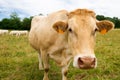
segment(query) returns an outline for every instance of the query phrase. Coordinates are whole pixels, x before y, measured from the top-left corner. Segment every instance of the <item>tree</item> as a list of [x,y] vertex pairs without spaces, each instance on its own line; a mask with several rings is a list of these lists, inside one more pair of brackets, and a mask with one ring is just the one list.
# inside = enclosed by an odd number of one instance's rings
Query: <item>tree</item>
[[19,15],[15,12],[12,12],[10,15],[11,20],[12,19],[16,19],[18,18],[21,19],[17,16]]
[[10,16],[10,23],[11,21],[10,25],[13,27],[10,29],[15,29],[16,30],[21,28],[21,23],[20,18],[19,18],[17,13],[15,12],[13,12]]
[[1,27],[2,23],[0,20],[0,28],[2,28],[2,25]]
[[20,29],[29,30],[30,29],[31,23],[31,18],[24,18],[22,22],[22,28]]
[[114,22],[115,26],[115,28],[120,28],[120,19],[116,18],[118,17],[113,17]]
[[102,15],[97,15],[96,18],[101,21],[101,20],[105,20],[105,17]]
[[0,28],[3,29],[10,29],[9,25],[10,27],[10,19],[5,18],[1,21],[0,26]]

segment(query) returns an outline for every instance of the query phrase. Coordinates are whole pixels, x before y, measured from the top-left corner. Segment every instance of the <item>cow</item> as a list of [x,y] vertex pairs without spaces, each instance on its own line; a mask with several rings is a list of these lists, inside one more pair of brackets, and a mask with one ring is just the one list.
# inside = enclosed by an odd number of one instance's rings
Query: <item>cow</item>
[[31,28],[29,34],[29,40],[30,44],[39,54],[39,70],[44,69],[44,75],[43,80],[49,80],[48,75],[49,67],[50,69],[49,60],[50,58],[54,60],[62,69],[61,71],[62,73],[62,80],[67,80],[67,77],[66,77],[68,70],[69,65],[72,60],[73,60],[73,65],[75,68],[82,69],[89,69],[96,68],[97,64],[97,59],[95,56],[94,52],[95,40],[96,32],[101,32],[99,33],[104,34],[114,28],[114,24],[110,21],[106,20],[98,21],[96,18],[95,12],[91,10],[85,9],[77,9],[70,12],[69,12],[66,10],[62,10],[55,12],[52,13],[45,17],[41,16],[37,16],[33,17],[31,24]]
[[9,35],[14,35],[18,36],[23,35],[27,35],[28,33],[28,31],[26,30],[21,31],[17,30],[14,30],[10,32]]
[[2,30],[1,28],[0,33],[0,35],[8,34],[9,31],[7,30]]

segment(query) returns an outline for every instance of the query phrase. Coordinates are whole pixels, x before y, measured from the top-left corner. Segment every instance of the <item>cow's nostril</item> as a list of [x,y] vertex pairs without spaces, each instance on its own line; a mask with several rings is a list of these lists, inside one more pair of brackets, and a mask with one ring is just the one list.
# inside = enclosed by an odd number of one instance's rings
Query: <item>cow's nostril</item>
[[78,58],[78,65],[84,65],[84,63],[81,58]]

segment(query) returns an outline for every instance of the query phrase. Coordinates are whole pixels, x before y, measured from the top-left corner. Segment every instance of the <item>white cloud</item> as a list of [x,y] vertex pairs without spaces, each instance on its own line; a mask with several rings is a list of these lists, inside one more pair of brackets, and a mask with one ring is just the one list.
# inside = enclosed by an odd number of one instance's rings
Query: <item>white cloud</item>
[[[102,14],[106,16],[111,16],[111,17],[115,16],[120,17],[120,10],[118,9],[120,6],[119,4],[120,2],[119,0],[0,0],[0,8],[3,7],[11,10],[18,9],[20,11],[24,12],[30,16],[31,15],[38,15],[40,13],[47,14],[52,12],[55,11],[62,9],[73,10],[77,8],[86,8],[94,10],[97,14]],[[0,10],[2,10],[1,8]]]

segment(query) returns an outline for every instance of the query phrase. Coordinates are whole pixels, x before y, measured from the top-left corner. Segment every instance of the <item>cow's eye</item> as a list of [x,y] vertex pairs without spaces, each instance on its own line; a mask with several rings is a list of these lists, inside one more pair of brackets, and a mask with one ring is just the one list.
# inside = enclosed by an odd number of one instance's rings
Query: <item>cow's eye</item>
[[96,35],[95,34],[98,30],[96,27],[92,33],[92,35]]
[[72,29],[70,27],[69,32],[72,32]]
[[95,32],[99,30],[96,28],[95,28],[94,32],[95,30]]

